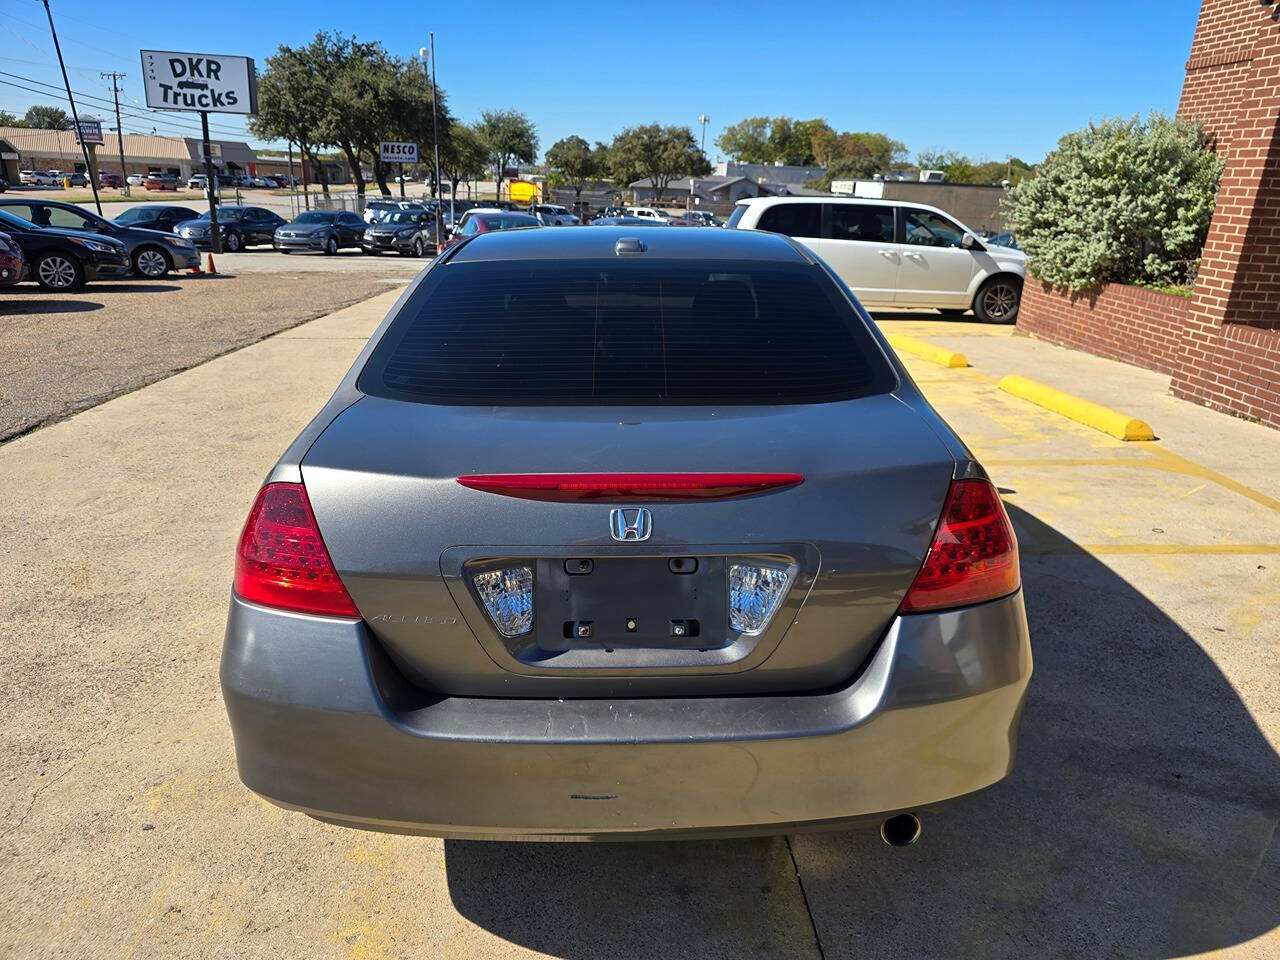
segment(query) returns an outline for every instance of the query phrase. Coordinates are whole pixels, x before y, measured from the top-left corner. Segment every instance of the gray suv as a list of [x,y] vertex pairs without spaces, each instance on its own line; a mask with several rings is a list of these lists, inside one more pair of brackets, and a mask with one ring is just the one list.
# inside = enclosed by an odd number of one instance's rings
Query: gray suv
[[244,784],[273,802],[340,825],[458,837],[625,838],[774,833],[871,819],[892,844],[919,837],[917,810],[990,786],[1009,773],[1032,664],[1014,533],[996,490],[970,452],[926,402],[848,289],[799,243],[760,231],[599,229],[511,230],[462,240],[422,271],[379,327],[332,398],[267,475],[240,538],[220,677]]

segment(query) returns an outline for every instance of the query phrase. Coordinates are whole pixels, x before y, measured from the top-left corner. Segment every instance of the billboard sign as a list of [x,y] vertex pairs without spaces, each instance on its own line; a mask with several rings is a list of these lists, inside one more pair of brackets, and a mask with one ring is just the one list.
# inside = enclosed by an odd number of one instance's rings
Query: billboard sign
[[85,144],[103,144],[102,124],[99,119],[82,117],[79,121],[78,130],[76,137],[76,142],[81,142]]
[[380,160],[385,163],[418,163],[418,145],[414,143],[383,141],[380,144]]
[[218,55],[142,50],[141,57],[147,106],[155,109],[250,114],[257,113],[257,89],[254,59],[240,56]]

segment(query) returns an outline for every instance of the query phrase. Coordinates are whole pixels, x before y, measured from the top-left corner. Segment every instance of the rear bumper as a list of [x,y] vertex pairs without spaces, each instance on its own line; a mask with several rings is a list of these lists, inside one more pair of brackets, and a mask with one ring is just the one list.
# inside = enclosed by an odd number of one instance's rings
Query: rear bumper
[[468,838],[627,839],[680,835],[773,833],[834,824],[927,806],[987,787],[1005,777],[1013,764],[1020,715],[1032,667],[1022,595],[952,612],[898,618],[857,680],[839,690],[820,694],[756,697],[555,701],[429,697],[406,683],[361,623],[280,613],[233,598],[220,671],[242,782],[274,803],[352,826]]

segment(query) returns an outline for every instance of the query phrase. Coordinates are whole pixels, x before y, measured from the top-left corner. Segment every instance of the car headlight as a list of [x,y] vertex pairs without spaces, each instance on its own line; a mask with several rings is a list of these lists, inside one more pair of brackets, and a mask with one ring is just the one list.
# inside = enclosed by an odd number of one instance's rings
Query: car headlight
[[98,252],[112,252],[117,249],[109,244],[94,240],[78,238],[70,238],[72,242]]
[[402,239],[409,238],[416,232],[416,228],[405,228],[407,229],[402,229],[397,232],[397,236]]
[[185,248],[191,246],[190,244],[180,237],[176,236],[164,236],[165,241],[178,248]]

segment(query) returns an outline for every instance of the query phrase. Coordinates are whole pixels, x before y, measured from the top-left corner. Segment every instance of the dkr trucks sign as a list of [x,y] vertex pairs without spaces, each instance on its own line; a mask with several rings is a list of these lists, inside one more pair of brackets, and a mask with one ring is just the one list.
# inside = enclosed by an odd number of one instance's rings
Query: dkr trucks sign
[[257,113],[257,91],[254,61],[248,57],[142,50],[141,57],[147,106],[158,109],[248,114]]

